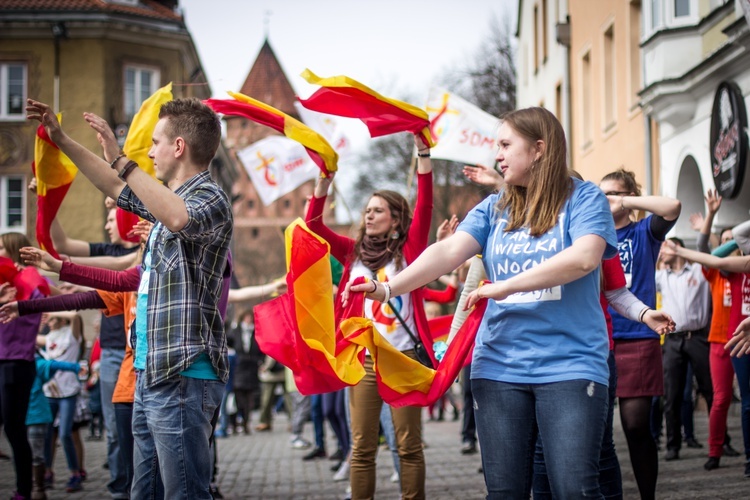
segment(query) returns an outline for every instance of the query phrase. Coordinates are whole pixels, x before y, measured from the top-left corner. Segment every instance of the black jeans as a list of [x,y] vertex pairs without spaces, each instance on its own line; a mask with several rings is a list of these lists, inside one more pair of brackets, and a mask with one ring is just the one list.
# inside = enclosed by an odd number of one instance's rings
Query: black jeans
[[462,378],[463,400],[463,412],[462,433],[462,442],[475,444],[477,439],[476,434],[476,427],[474,415],[473,396],[470,377],[471,369],[471,364],[469,364],[463,368]]
[[16,472],[16,486],[18,494],[30,498],[32,485],[32,453],[27,437],[26,418],[31,390],[36,374],[36,367],[34,361],[14,360],[0,360],[0,424],[4,425],[6,436],[12,449],[14,465]]
[[690,332],[676,332],[665,337],[663,348],[663,361],[665,392],[665,400],[664,411],[666,423],[667,449],[674,450],[680,450],[682,442],[681,427],[682,425],[681,408],[683,401],[688,361],[692,366],[698,383],[699,390],[705,397],[709,411],[711,407],[713,396],[713,391],[709,365],[709,346],[707,338],[708,328]]

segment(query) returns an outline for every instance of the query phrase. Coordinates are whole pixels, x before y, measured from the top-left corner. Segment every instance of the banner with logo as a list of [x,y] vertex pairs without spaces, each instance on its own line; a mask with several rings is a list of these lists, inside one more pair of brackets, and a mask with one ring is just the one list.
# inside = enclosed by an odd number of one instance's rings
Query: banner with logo
[[316,178],[321,171],[301,144],[287,137],[274,135],[260,140],[238,152],[238,157],[244,166],[250,177],[262,202],[267,206],[282,196],[292,191],[308,180]]
[[430,121],[430,130],[437,143],[431,150],[431,158],[450,160],[468,164],[490,166],[494,165],[495,160],[497,135],[500,122],[498,118],[491,115],[465,100],[441,88],[433,87],[429,93],[426,107]]

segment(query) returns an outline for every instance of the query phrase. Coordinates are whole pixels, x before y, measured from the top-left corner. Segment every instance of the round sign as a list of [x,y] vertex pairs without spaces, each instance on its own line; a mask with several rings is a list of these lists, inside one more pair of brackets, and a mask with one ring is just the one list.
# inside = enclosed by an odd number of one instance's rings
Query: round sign
[[733,82],[722,82],[717,89],[713,104],[710,129],[710,148],[712,173],[716,188],[722,197],[732,199],[737,196],[741,187],[746,167],[748,142],[746,131],[747,125],[747,117],[744,99],[738,86]]

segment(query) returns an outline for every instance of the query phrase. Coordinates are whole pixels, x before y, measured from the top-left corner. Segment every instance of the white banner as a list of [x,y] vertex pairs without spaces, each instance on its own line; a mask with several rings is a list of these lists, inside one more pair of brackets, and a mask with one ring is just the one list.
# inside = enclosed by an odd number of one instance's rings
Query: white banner
[[431,156],[435,158],[455,161],[475,165],[479,164],[490,167],[494,165],[496,153],[496,143],[500,120],[454,94],[440,88],[434,87],[430,90],[426,108],[430,121],[430,129],[438,145],[431,149]]
[[351,153],[351,143],[340,124],[333,116],[326,114],[310,110],[302,106],[299,102],[295,102],[294,104],[302,122],[323,136],[338,154],[340,159],[345,158]]
[[280,197],[292,191],[308,180],[316,178],[320,172],[319,167],[311,159],[302,145],[295,141],[283,136],[275,135],[260,140],[238,152],[238,156],[249,175],[263,203],[267,206]]

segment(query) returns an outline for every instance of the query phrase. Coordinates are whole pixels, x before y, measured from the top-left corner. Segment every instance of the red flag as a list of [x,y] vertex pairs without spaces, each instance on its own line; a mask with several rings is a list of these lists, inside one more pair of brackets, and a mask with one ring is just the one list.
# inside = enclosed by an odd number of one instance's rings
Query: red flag
[[[69,188],[77,173],[77,168],[68,157],[61,152],[57,146],[48,136],[43,126],[39,125],[36,133],[34,161],[32,168],[37,179],[37,202],[38,210],[36,226],[36,237],[40,247],[56,258],[60,258],[54,247],[50,235],[50,227]],[[62,121],[62,117],[58,113],[58,120]]]
[[16,300],[28,300],[36,289],[39,289],[42,294],[49,295],[50,291],[48,282],[40,275],[35,267],[26,267],[19,271],[14,263],[10,258],[4,257],[0,257],[0,283],[11,283],[16,289]]
[[419,135],[423,143],[429,147],[436,145],[429,131],[429,118],[426,111],[410,104],[383,96],[355,80],[345,76],[321,78],[306,69],[301,76],[310,83],[322,86],[309,99],[300,99],[300,103],[306,108],[323,113],[359,119],[368,127],[371,137],[376,137],[406,131]]

